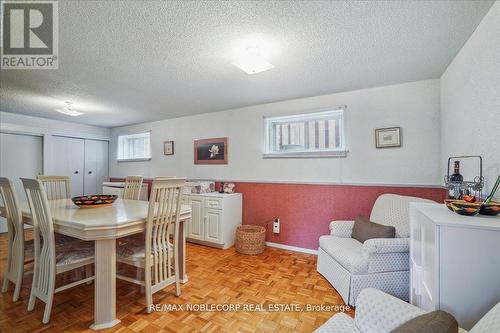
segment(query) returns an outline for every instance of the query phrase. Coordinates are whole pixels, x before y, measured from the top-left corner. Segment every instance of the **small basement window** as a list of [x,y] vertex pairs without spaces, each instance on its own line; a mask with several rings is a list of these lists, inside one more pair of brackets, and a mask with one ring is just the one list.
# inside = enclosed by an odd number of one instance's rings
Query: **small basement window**
[[150,136],[150,132],[143,133],[134,134],[126,135],[118,135],[118,146],[117,161],[143,161],[151,159]]
[[275,117],[266,117],[265,120],[266,133],[265,138],[265,148],[264,157],[270,158],[277,157],[325,157],[346,156],[347,152],[345,143],[344,120],[344,113],[346,106],[342,107],[337,107],[330,110],[305,114]]

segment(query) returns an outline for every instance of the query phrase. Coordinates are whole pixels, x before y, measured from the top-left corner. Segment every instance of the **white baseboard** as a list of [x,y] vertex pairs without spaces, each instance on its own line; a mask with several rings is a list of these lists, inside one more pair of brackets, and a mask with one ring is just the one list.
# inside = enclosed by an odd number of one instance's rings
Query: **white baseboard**
[[318,252],[319,251],[310,249],[292,246],[282,244],[271,242],[266,242],[266,245],[270,247],[273,247],[281,249],[304,253],[310,254],[317,255]]

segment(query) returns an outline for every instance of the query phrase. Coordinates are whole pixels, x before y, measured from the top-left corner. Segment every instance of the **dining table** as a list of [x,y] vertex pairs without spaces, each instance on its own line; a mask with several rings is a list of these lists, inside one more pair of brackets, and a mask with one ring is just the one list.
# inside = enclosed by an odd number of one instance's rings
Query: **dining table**
[[[95,252],[94,323],[89,327],[94,330],[98,330],[113,327],[121,321],[116,318],[116,243],[117,239],[145,231],[149,201],[117,199],[113,204],[100,207],[84,208],[76,206],[71,199],[61,199],[59,200],[49,200],[50,207],[55,232],[83,240],[95,242]],[[191,217],[192,210],[190,205],[182,204],[179,215],[180,229],[178,240],[181,283],[186,283],[188,279],[185,266],[186,255],[185,224]],[[24,224],[32,224],[31,215],[27,202],[20,202]],[[2,209],[1,213],[2,217],[5,213]]]

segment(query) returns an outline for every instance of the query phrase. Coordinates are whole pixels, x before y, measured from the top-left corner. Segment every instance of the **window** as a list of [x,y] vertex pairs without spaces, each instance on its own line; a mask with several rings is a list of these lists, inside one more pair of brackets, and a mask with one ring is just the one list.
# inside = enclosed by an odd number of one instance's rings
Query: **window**
[[311,157],[334,156],[346,156],[346,152],[344,134],[344,113],[345,107],[338,107],[329,111],[325,111],[291,116],[271,117],[265,118],[266,133],[265,142],[265,150],[264,157]]
[[118,136],[118,161],[138,161],[149,160],[151,159],[150,138],[150,132],[141,133],[128,135],[122,135]]

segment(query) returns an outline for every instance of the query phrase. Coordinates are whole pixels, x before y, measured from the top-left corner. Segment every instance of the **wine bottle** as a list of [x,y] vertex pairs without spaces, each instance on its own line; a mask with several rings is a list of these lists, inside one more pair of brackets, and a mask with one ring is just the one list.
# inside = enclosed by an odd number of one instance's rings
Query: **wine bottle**
[[463,181],[463,177],[460,173],[460,161],[455,161],[454,164],[454,172],[450,177],[450,181],[453,182],[461,182]]

